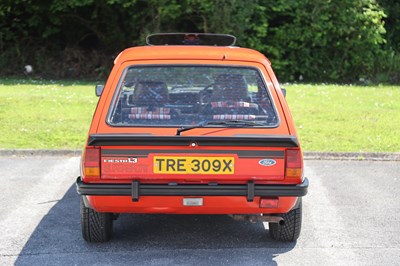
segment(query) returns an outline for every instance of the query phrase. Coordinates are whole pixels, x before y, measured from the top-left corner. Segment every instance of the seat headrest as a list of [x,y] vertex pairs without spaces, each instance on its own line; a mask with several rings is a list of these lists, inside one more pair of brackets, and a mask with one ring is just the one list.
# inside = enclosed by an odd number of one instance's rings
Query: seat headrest
[[242,100],[248,98],[248,89],[247,84],[243,76],[239,74],[221,74],[215,79],[214,86],[214,95],[217,99],[234,100]]
[[134,102],[138,105],[144,105],[142,106],[150,105],[154,105],[158,106],[166,104],[168,101],[168,90],[167,86],[165,82],[155,81],[140,81],[136,83],[134,94]]

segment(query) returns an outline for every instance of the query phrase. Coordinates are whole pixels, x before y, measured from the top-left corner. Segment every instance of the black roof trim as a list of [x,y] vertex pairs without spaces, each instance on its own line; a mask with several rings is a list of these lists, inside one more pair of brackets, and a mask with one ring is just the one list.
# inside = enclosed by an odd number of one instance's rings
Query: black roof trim
[[155,34],[147,35],[146,41],[147,45],[189,45],[222,46],[234,46],[236,42],[236,37],[232,35],[226,34],[221,34],[199,33],[159,33]]

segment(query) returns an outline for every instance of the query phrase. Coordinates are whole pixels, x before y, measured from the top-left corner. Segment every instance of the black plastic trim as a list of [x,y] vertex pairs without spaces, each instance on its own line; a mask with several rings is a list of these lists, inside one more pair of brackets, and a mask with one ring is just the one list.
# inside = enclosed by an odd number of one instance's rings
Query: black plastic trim
[[249,181],[247,185],[247,201],[249,202],[253,202],[255,194],[255,185],[253,181]]
[[185,184],[185,185],[173,183],[169,184],[140,184],[140,182],[136,180],[129,184],[110,184],[84,183],[79,176],[76,182],[78,194],[83,195],[123,196],[131,196],[133,201],[138,201],[141,196],[246,196],[248,201],[253,201],[255,196],[290,196],[301,197],[306,195],[308,190],[309,182],[306,177],[301,184],[295,185],[262,185],[253,183],[253,181],[249,181],[247,185],[221,185],[213,183],[212,184],[198,185]]
[[199,150],[195,149],[175,150],[146,149],[105,149],[107,148],[101,150],[101,156],[123,157],[127,156],[144,157],[148,157],[150,153],[165,154],[183,154],[188,155],[197,154],[236,154],[240,158],[258,158],[262,157],[275,158],[284,158],[284,151],[266,150],[220,150],[222,149],[214,150]]
[[265,135],[265,137],[261,137],[259,136],[253,137],[215,136],[142,136],[126,134],[93,134],[89,136],[88,145],[91,146],[190,146],[190,144],[195,143],[199,146],[234,146],[271,147],[298,147],[299,145],[296,136],[287,135],[279,136],[274,135],[274,136]]
[[139,181],[133,181],[132,184],[132,194],[131,192],[132,197],[132,201],[137,202],[139,199]]
[[236,42],[236,37],[232,35],[226,34],[199,33],[158,33],[154,34],[151,34],[146,37],[146,45],[165,45],[180,46],[184,45],[209,46],[221,46],[225,47],[230,46],[234,46]]

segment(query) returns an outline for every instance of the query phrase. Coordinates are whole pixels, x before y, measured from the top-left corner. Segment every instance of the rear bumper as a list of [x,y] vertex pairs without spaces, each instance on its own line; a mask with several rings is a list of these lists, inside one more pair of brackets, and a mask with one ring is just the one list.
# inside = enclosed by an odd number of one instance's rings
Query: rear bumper
[[245,196],[248,202],[252,202],[255,197],[269,196],[276,197],[301,197],[307,194],[309,182],[306,177],[301,184],[295,185],[266,185],[254,184],[251,180],[245,185],[225,185],[211,184],[191,185],[185,184],[185,185],[173,183],[167,184],[142,184],[138,181],[133,181],[129,184],[110,184],[84,183],[79,176],[76,182],[78,194],[89,196],[132,196],[132,201],[137,202],[141,196]]

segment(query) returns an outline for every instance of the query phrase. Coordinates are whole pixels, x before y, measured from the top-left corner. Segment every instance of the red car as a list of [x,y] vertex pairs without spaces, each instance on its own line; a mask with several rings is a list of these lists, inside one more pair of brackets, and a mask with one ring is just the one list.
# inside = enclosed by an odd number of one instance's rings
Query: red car
[[85,240],[91,242],[104,242],[111,238],[113,221],[120,213],[155,214],[226,214],[236,219],[269,222],[269,233],[274,240],[293,241],[298,238],[301,230],[302,208],[301,197],[307,194],[308,179],[304,177],[302,152],[294,123],[281,88],[267,58],[257,51],[234,46],[235,37],[228,35],[204,34],[155,34],[148,37],[146,46],[127,49],[120,53],[105,85],[96,87],[96,92],[100,97],[90,128],[86,145],[82,155],[81,174],[76,183],[78,192],[82,197],[81,210],[82,233]]

